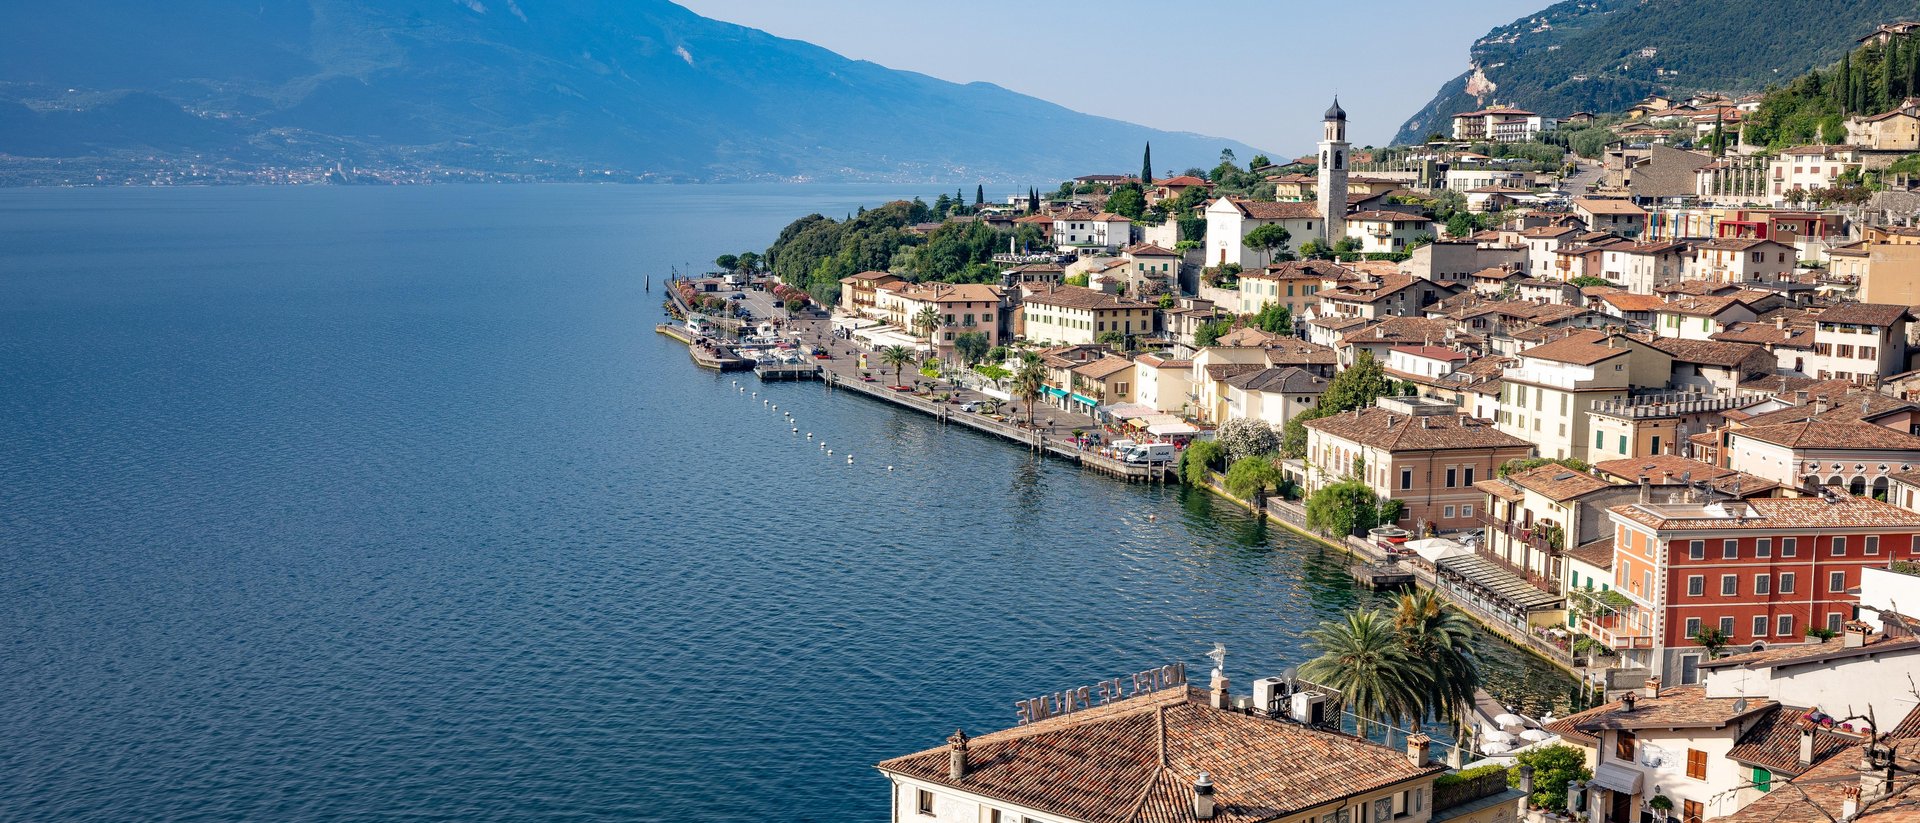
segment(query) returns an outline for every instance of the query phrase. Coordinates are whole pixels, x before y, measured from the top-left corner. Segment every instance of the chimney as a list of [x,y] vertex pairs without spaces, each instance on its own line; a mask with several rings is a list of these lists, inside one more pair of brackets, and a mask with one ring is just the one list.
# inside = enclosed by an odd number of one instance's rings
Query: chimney
[[1784,331],[1787,324],[1784,313],[1776,314],[1775,324],[1777,329]]
[[1639,489],[1638,502],[1644,504],[1650,502],[1650,487],[1648,478],[1645,474],[1639,476]]
[[1798,751],[1798,762],[1803,769],[1812,765],[1814,756],[1814,730],[1810,727],[1801,727],[1800,732]]
[[1829,410],[1830,406],[1830,402],[1827,395],[1820,395],[1815,398],[1814,407],[1816,414],[1822,414]]
[[1431,738],[1424,734],[1412,734],[1407,737],[1407,756],[1410,763],[1416,767],[1423,767],[1427,765],[1430,758],[1431,748]]
[[1844,648],[1857,648],[1866,645],[1873,631],[1870,625],[1864,622],[1856,620],[1847,623],[1843,628]]
[[[1859,763],[1860,781],[1857,791],[1860,805],[1869,804],[1888,797],[1893,792],[1893,752],[1877,741],[1870,741],[1863,749],[1862,757]],[[1849,799],[1854,794],[1850,790]]]
[[1620,696],[1621,708],[1621,713],[1632,713],[1638,698],[1638,696],[1636,692],[1630,690],[1625,692]]
[[1805,390],[1796,390],[1794,393],[1794,399],[1796,404],[1803,405],[1807,403],[1809,399],[1809,393]]
[[1211,703],[1215,709],[1227,709],[1231,707],[1230,688],[1230,683],[1223,669],[1216,667],[1211,671]]
[[968,770],[968,739],[962,730],[957,729],[953,736],[948,738],[949,748],[949,780],[959,781],[964,778]]
[[1533,792],[1535,771],[1533,767],[1524,764],[1519,767],[1519,783],[1518,787],[1523,796],[1531,796]]
[[1193,813],[1195,818],[1201,820],[1210,820],[1214,818],[1216,813],[1215,788],[1208,773],[1202,771],[1193,786]]
[[1643,697],[1651,699],[1660,697],[1661,687],[1661,679],[1657,676],[1651,676],[1646,679],[1643,688]]
[[1861,796],[1862,792],[1860,786],[1849,786],[1844,789],[1840,821],[1851,821],[1858,815],[1861,805]]

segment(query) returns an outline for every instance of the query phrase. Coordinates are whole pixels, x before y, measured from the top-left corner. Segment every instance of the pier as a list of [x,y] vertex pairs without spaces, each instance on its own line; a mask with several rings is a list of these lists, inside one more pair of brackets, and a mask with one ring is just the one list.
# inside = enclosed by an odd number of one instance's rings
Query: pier
[[788,364],[776,363],[758,363],[753,368],[753,373],[763,381],[793,381],[814,380],[821,370],[817,365],[809,363]]

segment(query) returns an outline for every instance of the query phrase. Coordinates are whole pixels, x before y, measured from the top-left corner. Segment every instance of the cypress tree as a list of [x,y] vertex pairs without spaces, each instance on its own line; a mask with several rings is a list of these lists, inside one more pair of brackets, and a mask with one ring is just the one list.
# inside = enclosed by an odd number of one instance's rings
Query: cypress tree
[[1143,153],[1143,161],[1141,173],[1141,182],[1143,186],[1151,185],[1153,181],[1151,157],[1151,148],[1150,141],[1145,144],[1145,149]]
[[1880,80],[1874,88],[1876,100],[1869,101],[1869,109],[1873,112],[1883,111],[1891,96],[1894,83],[1894,44],[1891,40],[1887,46],[1880,49],[1880,60],[1881,72]]
[[983,205],[984,201],[984,189],[983,184],[977,184],[976,190],[975,205],[978,206]]
[[1839,98],[1836,102],[1844,112],[1851,109],[1853,100],[1852,87],[1851,52],[1844,54],[1838,71],[1837,86]]

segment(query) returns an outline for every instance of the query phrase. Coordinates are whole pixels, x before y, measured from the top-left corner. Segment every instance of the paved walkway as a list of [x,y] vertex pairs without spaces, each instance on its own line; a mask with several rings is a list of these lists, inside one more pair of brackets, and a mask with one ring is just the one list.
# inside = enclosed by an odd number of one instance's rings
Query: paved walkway
[[[826,320],[814,316],[790,320],[788,329],[799,334],[800,342],[824,348],[832,355],[829,359],[815,361],[823,367],[850,381],[859,381],[858,354],[869,353],[870,370],[878,380],[890,381],[894,373],[877,362],[877,355],[854,342],[834,337]],[[1043,401],[1034,403],[1034,422],[1050,442],[1072,448],[1072,431],[1077,428],[1089,432],[1100,431],[1100,425],[1091,417],[1050,406]],[[979,400],[991,400],[998,404],[1010,423],[1026,428],[1027,414],[1025,403],[1019,400],[1003,401],[946,381],[936,382],[935,393],[951,393],[958,403]],[[902,379],[910,385],[916,379],[927,382],[910,367],[902,372]]]

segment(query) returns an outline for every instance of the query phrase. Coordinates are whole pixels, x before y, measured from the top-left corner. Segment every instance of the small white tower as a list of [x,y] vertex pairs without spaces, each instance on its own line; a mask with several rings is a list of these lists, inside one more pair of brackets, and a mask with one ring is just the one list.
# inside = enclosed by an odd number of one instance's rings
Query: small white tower
[[1346,114],[1339,105],[1336,97],[1323,119],[1323,138],[1319,145],[1318,184],[1317,189],[1318,203],[1323,221],[1323,242],[1330,246],[1345,236],[1345,215],[1347,206],[1349,146],[1346,140]]

